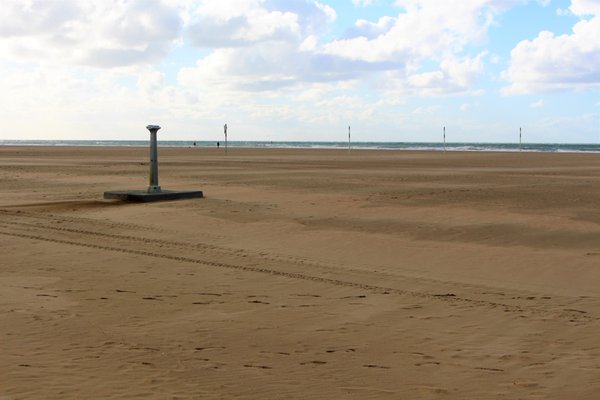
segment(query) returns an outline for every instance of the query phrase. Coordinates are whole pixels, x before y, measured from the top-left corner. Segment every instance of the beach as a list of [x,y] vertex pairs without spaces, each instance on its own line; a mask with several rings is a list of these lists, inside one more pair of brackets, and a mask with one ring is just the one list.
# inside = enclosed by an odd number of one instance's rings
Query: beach
[[159,148],[159,178],[163,190],[203,190],[204,199],[148,203],[125,203],[102,199],[104,190],[145,189],[148,183],[148,148],[130,147],[52,147],[0,146],[0,399],[132,398],[263,399],[599,399],[600,387],[600,154],[550,153],[266,149],[214,148]]

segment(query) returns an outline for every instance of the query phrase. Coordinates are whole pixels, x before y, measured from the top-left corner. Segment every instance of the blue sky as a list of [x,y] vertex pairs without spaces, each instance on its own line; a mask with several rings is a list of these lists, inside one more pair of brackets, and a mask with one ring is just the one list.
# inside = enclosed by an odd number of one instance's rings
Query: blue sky
[[448,141],[516,142],[520,126],[527,142],[600,143],[600,0],[340,0],[336,1],[286,0],[4,0],[0,6],[0,116],[4,124],[0,139],[147,139],[146,123],[163,125],[159,140],[220,140],[224,123],[228,123],[230,140],[309,140],[344,141],[348,125],[352,125],[353,141],[439,141],[442,126],[446,126]]

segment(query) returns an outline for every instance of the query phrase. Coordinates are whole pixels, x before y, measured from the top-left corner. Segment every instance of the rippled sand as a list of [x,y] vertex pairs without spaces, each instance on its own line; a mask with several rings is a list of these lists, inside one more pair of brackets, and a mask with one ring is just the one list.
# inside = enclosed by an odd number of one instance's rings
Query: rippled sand
[[130,205],[101,199],[105,190],[144,189],[148,182],[147,148],[56,148],[0,147],[0,399],[132,398],[277,399],[600,399],[600,154],[469,153],[306,150],[276,150],[208,149],[159,149],[160,183],[163,189],[204,190],[205,199]]

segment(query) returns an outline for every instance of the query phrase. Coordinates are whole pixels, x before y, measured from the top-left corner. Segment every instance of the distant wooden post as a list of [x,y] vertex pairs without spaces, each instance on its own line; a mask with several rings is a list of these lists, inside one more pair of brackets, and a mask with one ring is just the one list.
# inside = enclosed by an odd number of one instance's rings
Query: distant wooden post
[[519,151],[522,151],[522,129],[520,126],[519,131]]
[[227,124],[225,124],[224,127],[225,146],[225,152],[227,156],[227,146],[228,148],[227,139]]
[[445,153],[446,151],[446,130],[444,125],[443,130],[443,147]]
[[350,153],[351,147],[351,128],[349,124],[348,129],[348,153]]

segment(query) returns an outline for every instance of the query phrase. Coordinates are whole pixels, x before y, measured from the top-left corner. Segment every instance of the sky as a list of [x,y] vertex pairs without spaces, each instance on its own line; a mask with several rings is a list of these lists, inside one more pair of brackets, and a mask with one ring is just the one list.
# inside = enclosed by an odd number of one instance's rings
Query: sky
[[439,142],[445,125],[448,142],[518,142],[519,127],[523,130],[523,142],[554,143],[600,143],[600,0],[138,0],[1,0],[0,11],[0,140],[147,140],[146,124],[160,124],[159,140],[220,140],[227,122],[229,140],[308,141],[345,141],[350,124],[354,141]]

